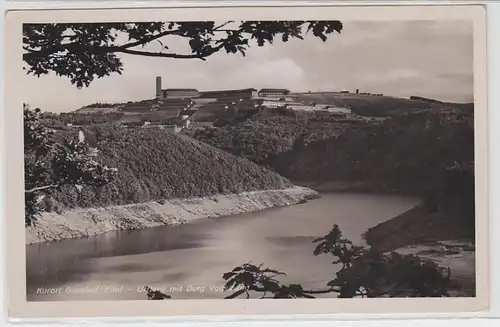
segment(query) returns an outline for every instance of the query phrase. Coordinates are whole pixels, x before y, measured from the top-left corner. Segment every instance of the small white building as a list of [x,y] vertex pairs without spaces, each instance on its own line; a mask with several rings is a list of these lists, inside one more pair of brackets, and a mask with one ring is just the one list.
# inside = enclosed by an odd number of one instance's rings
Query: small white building
[[286,106],[288,103],[284,101],[278,101],[274,100],[274,101],[267,100],[262,102],[262,106],[269,108],[276,108]]
[[287,108],[297,111],[315,111],[317,107],[308,105],[300,104],[290,104],[286,106],[288,107]]
[[284,96],[276,97],[260,96],[255,98],[260,100],[267,101],[279,101],[292,102],[295,100],[291,97],[288,97]]
[[323,111],[327,111],[331,113],[347,114],[351,114],[351,109],[347,108],[333,107],[328,107],[330,108],[320,109]]

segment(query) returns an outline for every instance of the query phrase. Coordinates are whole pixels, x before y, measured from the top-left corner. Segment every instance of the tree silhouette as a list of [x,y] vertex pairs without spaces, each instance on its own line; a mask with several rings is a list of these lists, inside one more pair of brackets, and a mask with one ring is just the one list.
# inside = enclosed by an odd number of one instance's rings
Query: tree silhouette
[[[341,21],[245,21],[239,22],[229,21],[219,24],[212,21],[202,22],[152,22],[130,23],[82,23],[24,24],[23,29],[23,59],[27,73],[38,76],[53,72],[60,76],[67,77],[78,87],[89,86],[93,80],[115,73],[122,74],[124,64],[118,55],[123,54],[142,56],[181,59],[204,59],[220,51],[224,51],[229,54],[240,53],[244,56],[250,45],[250,41],[254,40],[258,46],[272,44],[279,38],[283,43],[293,38],[302,39],[308,32],[326,42],[328,35],[336,32],[340,33],[343,27]],[[190,53],[178,53],[170,50],[167,38],[173,36],[185,40],[191,50]],[[145,51],[144,47],[155,42],[158,47],[158,51]]]
[[[224,289],[233,292],[225,299],[231,299],[239,297],[250,298],[254,297],[263,298],[315,298],[318,294],[336,293],[339,298],[345,298],[364,297],[368,298],[385,297],[448,297],[450,289],[458,287],[451,279],[451,269],[440,267],[435,263],[429,260],[423,260],[417,256],[411,255],[402,255],[395,252],[384,254],[373,249],[353,245],[351,241],[345,239],[338,225],[334,225],[327,235],[312,241],[317,244],[313,252],[314,255],[328,254],[334,258],[332,264],[341,266],[331,280],[327,282],[324,289],[314,290],[305,288],[299,284],[282,285],[276,277],[287,275],[283,272],[248,263],[244,264],[235,268],[231,271],[223,274],[222,278],[226,281]],[[153,300],[171,299],[170,296],[147,287],[148,299]]]
[[[124,70],[120,54],[165,58],[205,60],[213,54],[223,51],[229,54],[240,53],[244,56],[252,40],[259,46],[273,43],[277,40],[284,42],[294,38],[301,39],[309,32],[323,41],[334,32],[340,33],[343,27],[341,21],[229,21],[218,25],[214,22],[201,22],[96,23],[52,24],[24,24],[23,29],[23,58],[27,74],[39,76],[51,73],[67,78],[79,88],[90,85],[94,80],[115,73],[121,74]],[[349,240],[344,239],[338,226],[334,225],[329,233],[315,241],[314,255],[327,254],[336,258],[332,263],[341,266],[323,290],[309,290],[298,284],[282,285],[278,278],[283,272],[247,263],[235,268],[221,277],[226,281],[225,289],[234,292],[226,298],[244,297],[249,298],[257,294],[262,298],[312,298],[316,295],[334,292],[340,297],[423,296],[448,296],[448,290],[451,286],[450,270],[439,267],[431,261],[425,261],[416,256],[380,253],[372,249],[353,245]],[[87,183],[101,185],[107,183],[114,171],[101,165],[92,158],[90,149],[84,144],[69,140],[62,144],[55,141],[48,130],[39,123],[40,111],[24,109],[25,130],[26,223],[30,224],[40,209],[38,205],[40,194],[65,184]],[[164,37],[175,36],[184,39],[192,50],[188,53],[179,53],[171,51]],[[170,299],[168,295],[146,286],[148,299],[155,300]],[[145,46],[154,43],[159,45],[158,51],[143,50]]]
[[[258,46],[272,43],[279,38],[283,43],[293,38],[302,39],[309,32],[326,42],[328,34],[342,31],[342,23],[338,21],[244,21],[240,22],[228,21],[218,25],[212,21],[199,22],[79,23],[68,23],[23,24],[23,59],[26,73],[39,76],[51,73],[70,79],[71,83],[80,88],[86,86],[96,79],[115,73],[122,74],[123,64],[119,54],[180,59],[204,59],[220,51],[245,54],[250,45],[250,40],[255,40]],[[106,184],[115,172],[111,169],[103,166],[93,159],[93,155],[85,143],[68,140],[63,144],[56,142],[53,138],[53,133],[40,123],[41,114],[40,110],[30,110],[25,106],[24,110],[25,146],[25,220],[27,225],[32,224],[42,209],[41,199],[52,190],[66,184],[81,185],[85,184],[100,185]],[[176,53],[170,50],[165,39],[170,36],[179,37],[187,42],[191,53]],[[143,50],[145,46],[154,42],[160,46],[158,51],[154,52]]]
[[74,185],[78,187],[85,185],[105,185],[116,174],[115,170],[102,165],[95,159],[97,152],[88,146],[84,140],[69,139],[59,142],[55,139],[53,132],[42,124],[41,119],[42,114],[40,109],[31,110],[26,104],[24,110],[24,151],[25,205],[25,224],[29,226],[36,221],[38,214],[44,209],[42,199],[53,190],[65,185]]

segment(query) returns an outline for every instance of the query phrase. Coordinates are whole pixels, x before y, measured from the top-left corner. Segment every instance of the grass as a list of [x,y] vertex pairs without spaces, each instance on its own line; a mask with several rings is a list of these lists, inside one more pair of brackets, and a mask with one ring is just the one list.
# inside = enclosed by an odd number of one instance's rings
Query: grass
[[468,111],[473,111],[473,104],[456,104],[440,102],[434,102],[422,99],[409,99],[387,96],[378,96],[354,94],[325,93],[295,94],[297,101],[308,103],[312,102],[320,104],[327,104],[335,106],[351,108],[352,112],[360,115],[373,117],[396,116],[409,113],[417,112],[428,109],[446,109],[451,107],[458,108]]

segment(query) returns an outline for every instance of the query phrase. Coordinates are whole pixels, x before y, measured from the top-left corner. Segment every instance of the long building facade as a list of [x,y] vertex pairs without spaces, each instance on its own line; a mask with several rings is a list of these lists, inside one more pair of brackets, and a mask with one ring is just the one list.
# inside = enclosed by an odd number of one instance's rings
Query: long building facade
[[215,98],[222,99],[226,98],[249,99],[255,98],[258,96],[258,92],[256,89],[250,88],[246,88],[248,89],[225,90],[215,91],[209,91],[203,92],[202,91],[201,96],[205,98]]
[[290,94],[290,91],[287,89],[261,89],[258,93],[259,96],[262,97],[280,97],[285,96]]
[[200,92],[196,89],[188,88],[176,88],[162,89],[162,81],[160,76],[156,76],[156,87],[155,98],[159,100],[162,99],[186,99],[195,98],[200,96]]
[[197,89],[166,89],[161,91],[163,91],[163,98],[166,99],[189,99],[199,97],[200,93]]
[[[227,99],[252,99],[269,97],[270,98],[283,97],[283,99],[292,92],[287,89],[263,89],[259,90],[252,88],[228,90],[207,91],[203,92],[193,88],[176,88],[162,89],[162,78],[158,75],[156,78],[155,91],[155,97],[157,100],[168,99],[181,99],[204,98]],[[286,101],[291,101],[287,96]]]

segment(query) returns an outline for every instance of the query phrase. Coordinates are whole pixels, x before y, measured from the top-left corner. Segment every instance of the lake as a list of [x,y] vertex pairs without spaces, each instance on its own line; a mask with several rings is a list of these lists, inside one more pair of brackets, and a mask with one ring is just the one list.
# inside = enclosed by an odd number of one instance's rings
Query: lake
[[248,261],[288,273],[281,280],[286,283],[299,283],[309,289],[322,289],[333,276],[336,270],[331,257],[324,255],[316,256],[312,254],[314,247],[313,240],[328,233],[333,224],[338,224],[345,236],[356,244],[364,244],[361,234],[371,227],[394,217],[414,207],[421,201],[417,198],[392,195],[329,193],[307,203],[214,219],[201,219],[185,225],[157,227],[141,230],[112,232],[83,239],[65,240],[53,243],[27,245],[27,289],[29,301],[108,300],[134,300],[147,298],[142,286],[149,285],[166,291],[174,298],[222,298],[228,294],[220,291],[224,283],[222,274]]

